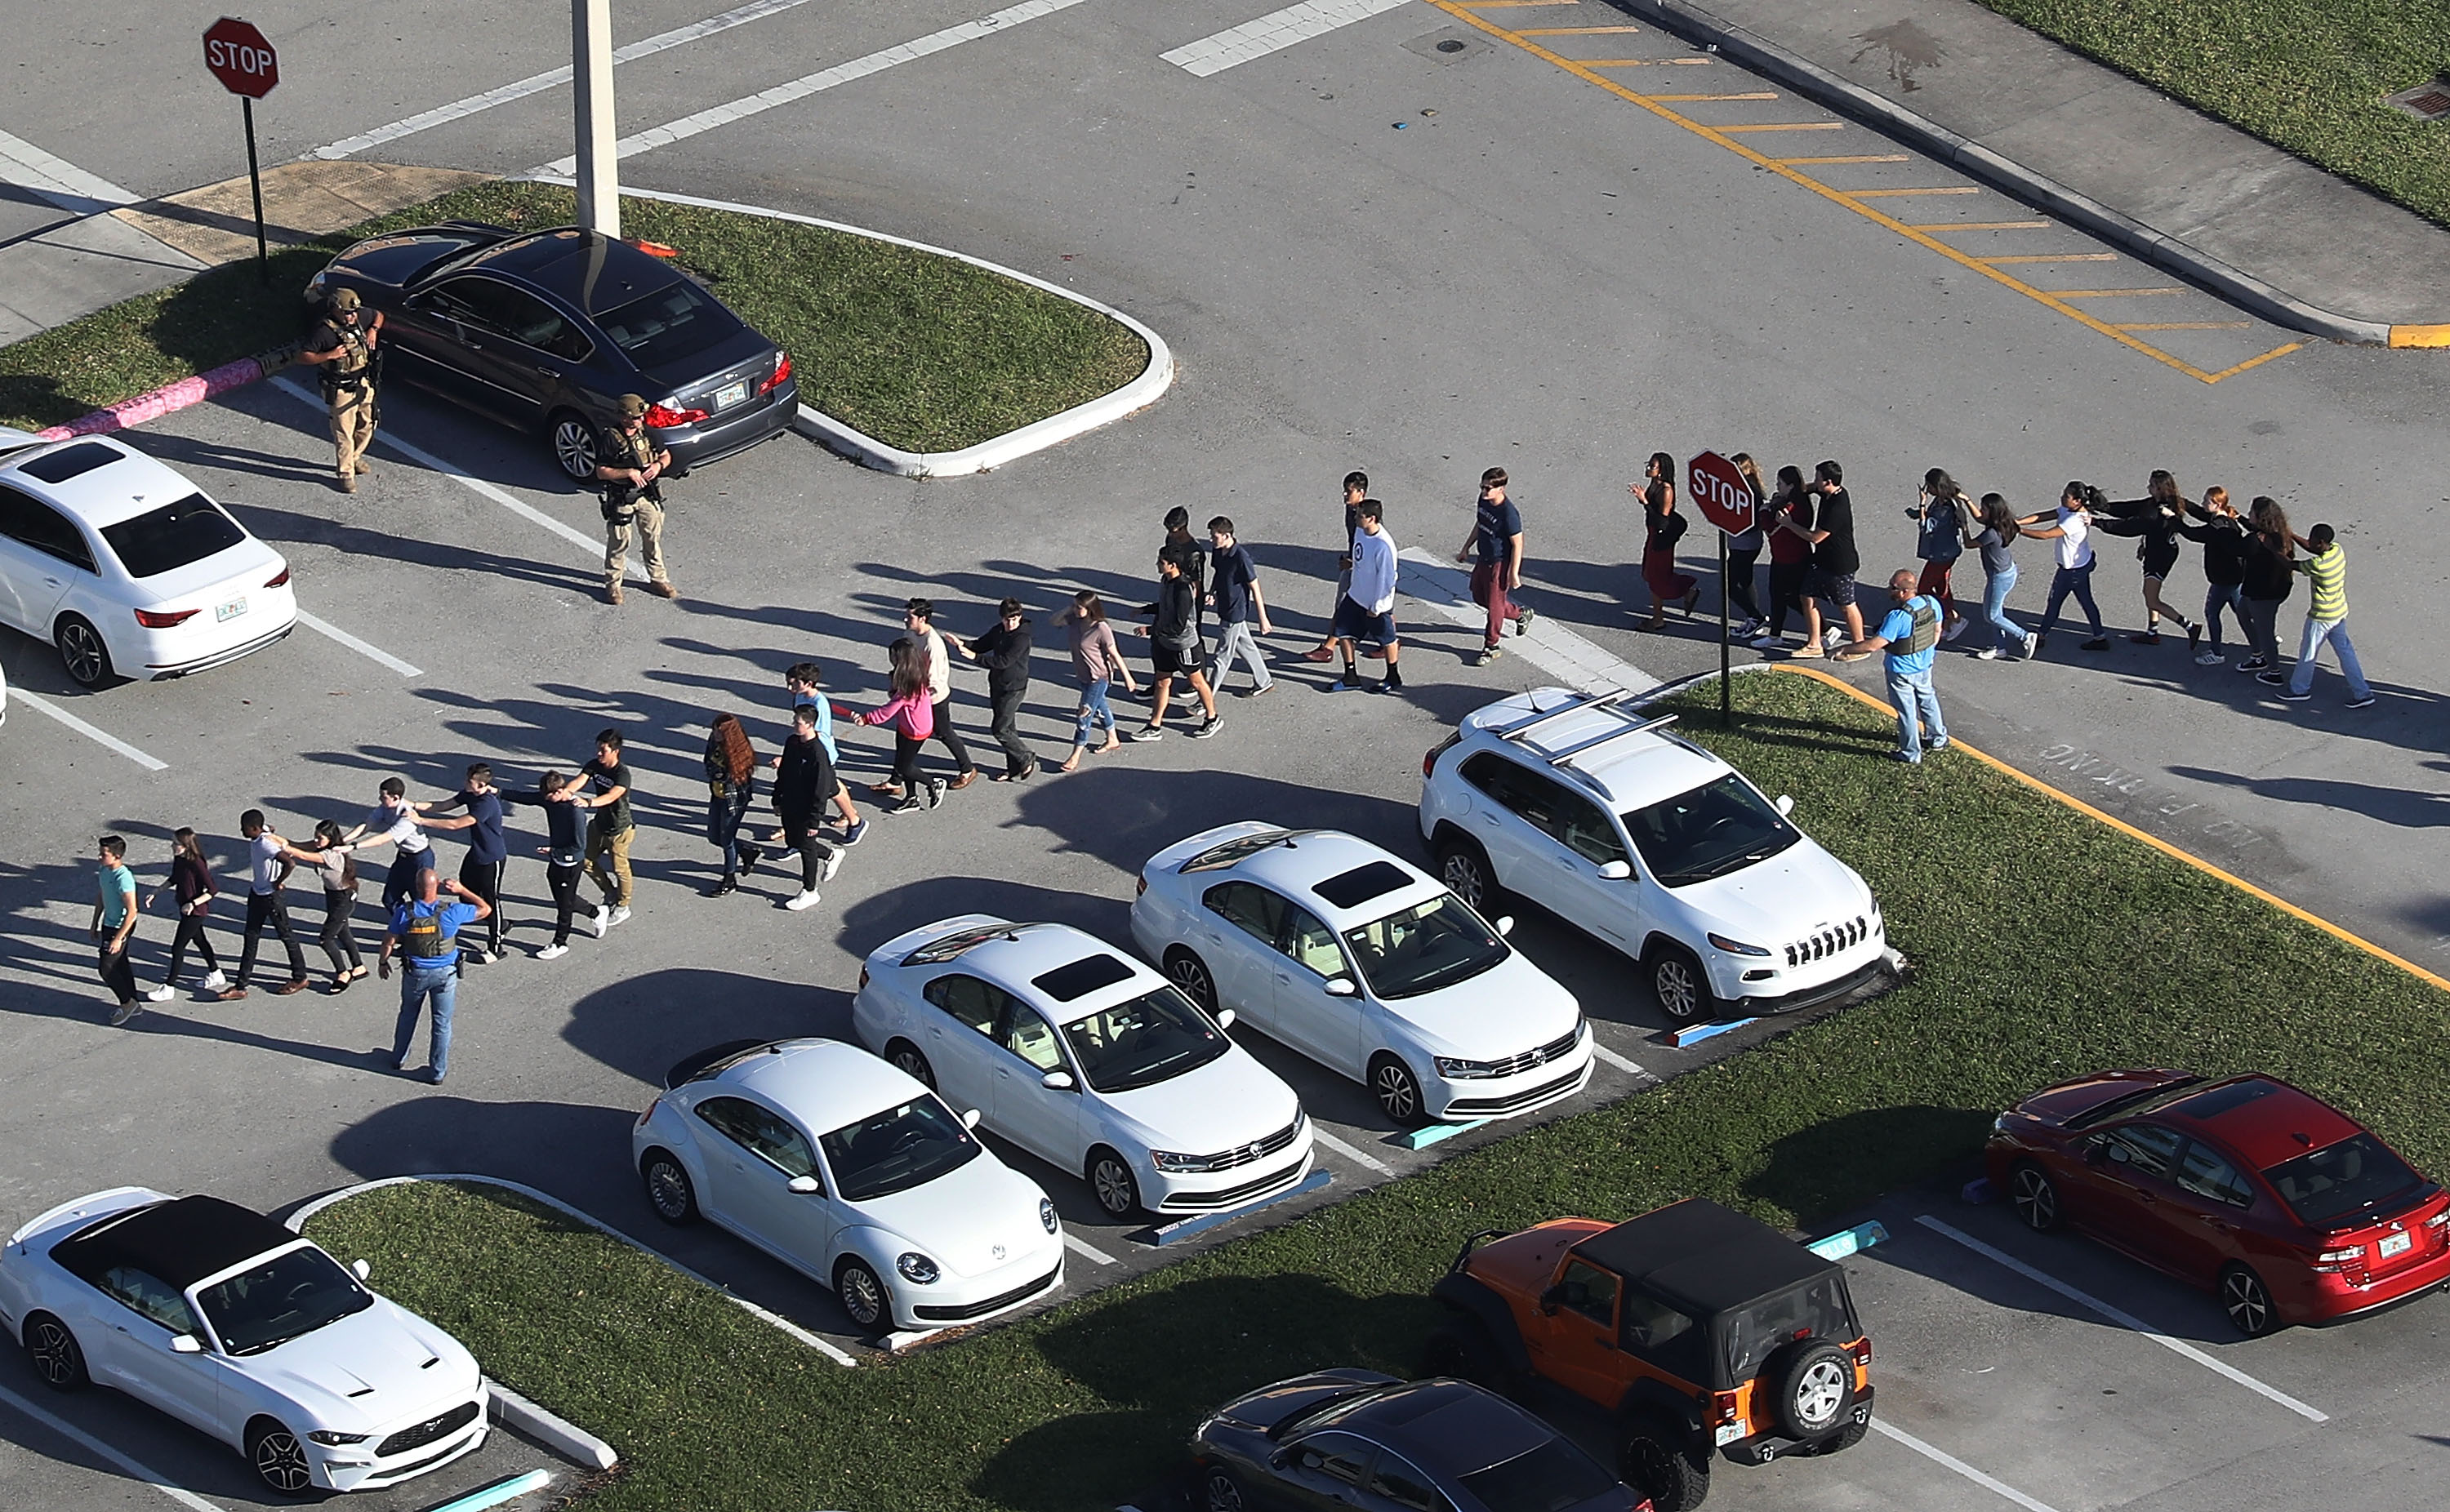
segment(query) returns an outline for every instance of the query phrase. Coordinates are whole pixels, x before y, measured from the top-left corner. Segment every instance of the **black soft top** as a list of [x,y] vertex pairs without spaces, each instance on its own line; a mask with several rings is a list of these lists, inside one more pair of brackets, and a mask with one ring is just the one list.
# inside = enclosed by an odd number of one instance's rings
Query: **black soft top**
[[143,1270],[181,1292],[207,1277],[231,1269],[262,1254],[296,1244],[300,1236],[268,1217],[215,1196],[192,1195],[101,1219],[52,1248],[50,1256],[69,1272],[92,1283],[112,1268],[128,1267]]
[[1706,1317],[1738,1308],[1840,1269],[1763,1223],[1702,1198],[1688,1198],[1616,1226],[1575,1245],[1573,1254],[1680,1303],[1693,1315]]

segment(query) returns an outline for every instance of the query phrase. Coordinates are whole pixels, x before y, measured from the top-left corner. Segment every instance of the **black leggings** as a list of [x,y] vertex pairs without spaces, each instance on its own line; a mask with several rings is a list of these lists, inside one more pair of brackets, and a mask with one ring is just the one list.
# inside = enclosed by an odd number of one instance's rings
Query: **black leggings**
[[556,925],[553,944],[565,946],[570,936],[574,915],[579,906],[580,883],[584,869],[582,863],[560,863],[552,862],[548,866],[547,880],[556,909]]
[[183,967],[185,953],[191,944],[198,950],[207,973],[217,972],[219,968],[217,958],[206,932],[205,914],[199,912],[181,915],[172,944],[169,969],[165,981],[175,983]]
[[[924,743],[897,731],[893,774],[895,781],[903,785],[906,794],[918,792],[921,780],[919,754]],[[941,731],[948,727],[940,723],[937,728]]]
[[1770,575],[1771,599],[1770,632],[1783,635],[1789,611],[1801,618],[1804,614],[1801,594],[1809,570],[1808,562],[1783,563],[1773,561]]
[[488,951],[496,957],[502,953],[503,913],[500,897],[501,882],[506,866],[506,862],[480,862],[471,857],[464,857],[458,874],[460,885],[483,900],[493,910],[485,921],[488,931]]
[[1726,576],[1723,591],[1727,602],[1742,611],[1747,618],[1757,620],[1761,617],[1754,591],[1756,564],[1761,552],[1760,547],[1747,551],[1730,550],[1727,555]]
[[318,942],[330,958],[335,974],[362,969],[362,960],[354,940],[351,925],[357,902],[356,890],[326,890],[324,894],[326,909]]
[[802,868],[802,890],[807,893],[816,891],[824,863],[837,848],[821,836],[815,816],[809,815],[797,822],[786,819],[783,825],[786,838],[800,853]]

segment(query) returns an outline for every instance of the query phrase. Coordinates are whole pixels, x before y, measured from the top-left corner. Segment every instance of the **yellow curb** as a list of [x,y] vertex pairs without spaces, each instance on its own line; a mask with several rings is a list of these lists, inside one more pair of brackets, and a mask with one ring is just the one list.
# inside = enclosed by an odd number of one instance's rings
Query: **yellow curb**
[[2396,348],[2450,348],[2450,324],[2394,324],[2389,327],[2389,346]]
[[[2450,981],[2345,929],[2253,884],[2173,844],[2098,809],[1952,735],[1948,748],[1965,753],[2030,788],[2147,844],[2182,863],[2250,895],[2326,933],[2436,987],[2450,992]],[[1778,664],[1776,670],[1818,681],[1887,714],[1895,714],[1889,704],[1820,669]],[[2450,327],[2436,328],[2450,334]]]

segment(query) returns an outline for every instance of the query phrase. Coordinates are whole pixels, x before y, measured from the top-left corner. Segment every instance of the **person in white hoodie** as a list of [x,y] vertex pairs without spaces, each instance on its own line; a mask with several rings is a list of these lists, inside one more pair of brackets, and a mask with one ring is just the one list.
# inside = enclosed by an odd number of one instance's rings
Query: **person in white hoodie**
[[1381,643],[1387,669],[1385,678],[1368,686],[1372,692],[1390,693],[1401,690],[1397,629],[1391,612],[1396,592],[1398,547],[1383,523],[1383,504],[1366,497],[1356,507],[1357,526],[1351,537],[1351,566],[1350,583],[1335,609],[1331,632],[1342,656],[1343,675],[1326,690],[1346,691],[1363,687],[1355,663],[1355,640],[1373,639]]

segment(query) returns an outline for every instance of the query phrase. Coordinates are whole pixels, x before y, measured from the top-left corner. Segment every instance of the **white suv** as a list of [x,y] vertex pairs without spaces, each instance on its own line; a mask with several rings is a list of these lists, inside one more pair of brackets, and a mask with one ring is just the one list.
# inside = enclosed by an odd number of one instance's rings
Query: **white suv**
[[1630,692],[1585,696],[1545,688],[1481,708],[1425,759],[1420,824],[1443,882],[1485,914],[1497,912],[1507,893],[1533,901],[1640,962],[1661,1008],[1675,1021],[1803,1009],[1854,992],[1885,971],[1886,937],[1877,902],[1861,878],[1788,822],[1792,799],[1771,801],[1720,757],[1663,728],[1675,716],[1651,717],[1626,708]]

